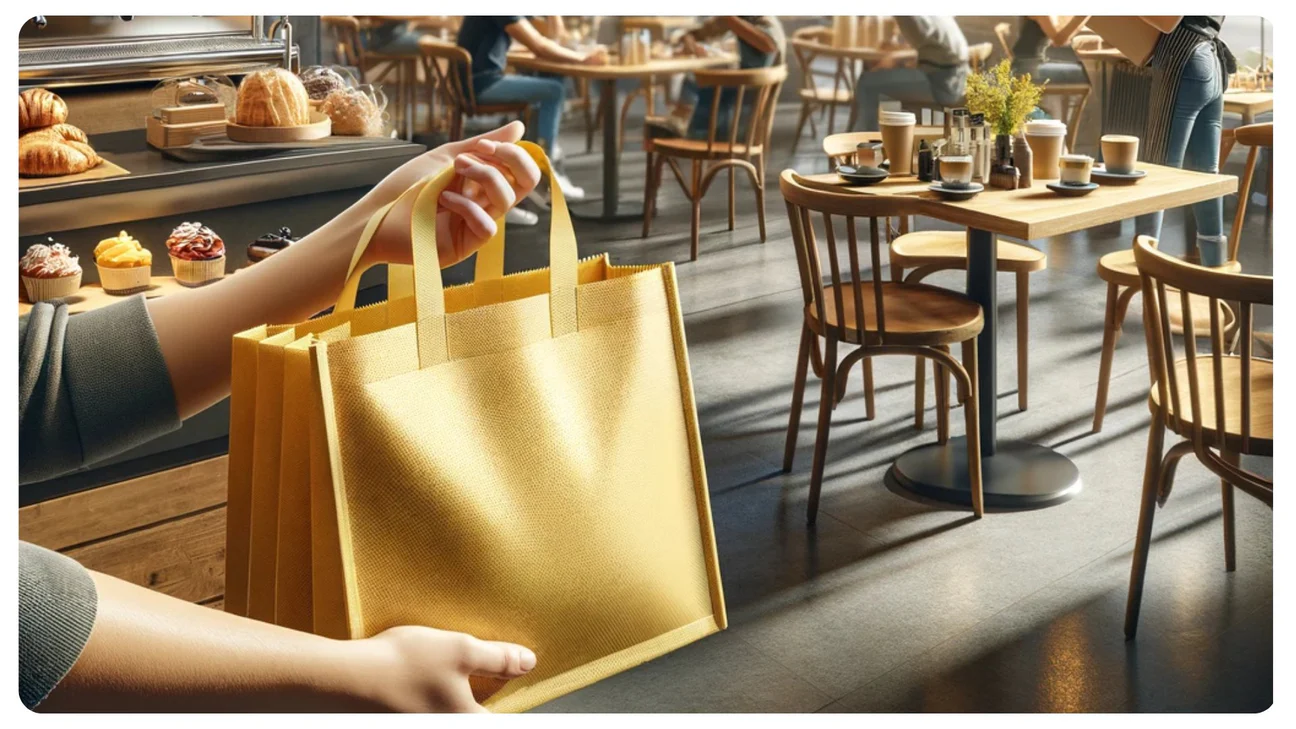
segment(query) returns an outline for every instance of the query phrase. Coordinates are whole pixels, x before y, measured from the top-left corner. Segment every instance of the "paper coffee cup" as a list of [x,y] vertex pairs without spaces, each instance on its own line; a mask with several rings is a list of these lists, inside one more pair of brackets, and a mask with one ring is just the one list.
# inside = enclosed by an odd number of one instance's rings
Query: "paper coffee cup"
[[1067,128],[1065,124],[1056,120],[1036,120],[1026,123],[1025,136],[1032,153],[1032,175],[1034,179],[1046,180],[1059,179],[1059,161],[1063,153]]
[[916,119],[914,114],[906,112],[882,111],[879,116],[879,123],[884,151],[890,162],[890,174],[895,175],[912,175],[912,165],[914,134]]
[[1106,171],[1117,174],[1132,174],[1136,169],[1136,165],[1140,140],[1138,136],[1115,134],[1108,134],[1101,137],[1101,147]]

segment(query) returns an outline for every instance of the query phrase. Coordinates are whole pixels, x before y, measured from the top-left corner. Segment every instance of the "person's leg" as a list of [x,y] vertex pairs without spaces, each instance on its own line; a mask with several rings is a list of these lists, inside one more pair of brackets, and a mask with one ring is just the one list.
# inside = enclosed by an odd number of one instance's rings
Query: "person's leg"
[[506,75],[476,95],[477,101],[482,104],[529,102],[538,107],[536,115],[534,132],[537,143],[552,157],[557,138],[566,91],[564,82],[558,79],[511,75]]
[[[1182,168],[1196,171],[1214,173],[1218,172],[1218,159],[1222,127],[1223,97],[1224,82],[1218,63],[1214,63],[1214,96],[1199,112],[1187,143]],[[1209,266],[1223,265],[1227,256],[1228,243],[1223,226],[1223,198],[1217,197],[1196,203],[1192,207],[1197,229],[1197,244],[1202,265]]]
[[[1164,164],[1171,167],[1182,168],[1189,141],[1200,113],[1219,93],[1216,88],[1218,68],[1212,69],[1212,64],[1217,64],[1213,50],[1209,44],[1201,44],[1181,72],[1169,133]],[[1136,234],[1159,238],[1163,219],[1163,210],[1136,217]],[[1214,154],[1218,154],[1218,126]]]
[[878,131],[878,107],[883,98],[909,103],[930,103],[934,101],[931,84],[926,73],[915,68],[893,68],[879,71],[867,71],[860,76],[856,88],[857,126],[863,131]]

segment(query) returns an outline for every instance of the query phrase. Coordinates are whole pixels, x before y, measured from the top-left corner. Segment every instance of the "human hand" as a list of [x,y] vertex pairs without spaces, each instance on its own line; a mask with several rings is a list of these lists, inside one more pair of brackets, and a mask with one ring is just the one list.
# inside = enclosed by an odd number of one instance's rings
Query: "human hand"
[[357,643],[369,658],[363,680],[372,681],[371,686],[381,705],[394,711],[409,712],[487,712],[479,703],[485,696],[475,696],[469,681],[470,676],[507,680],[526,675],[536,664],[536,656],[529,649],[510,643],[480,640],[465,634],[414,626],[404,626],[389,629]]
[[685,54],[697,57],[704,57],[708,55],[707,51],[695,38],[692,34],[686,34],[680,38]]
[[585,65],[598,66],[606,65],[609,61],[609,53],[607,47],[603,45],[596,45],[586,54],[581,63]]
[[[541,174],[539,168],[527,153],[514,143],[521,139],[525,129],[524,124],[515,121],[496,130],[463,141],[445,144],[406,163],[391,173],[357,204],[365,220],[376,210],[394,200],[425,177],[453,164],[456,177],[438,199],[437,232],[438,258],[443,268],[468,257],[494,235],[497,229],[496,221],[537,186]],[[412,213],[414,196],[410,196],[394,206],[376,232],[362,263],[366,266],[385,262],[410,263],[412,258],[409,220]]]
[[877,59],[871,66],[869,70],[875,71],[893,69],[896,65],[896,56],[893,54],[887,54]]

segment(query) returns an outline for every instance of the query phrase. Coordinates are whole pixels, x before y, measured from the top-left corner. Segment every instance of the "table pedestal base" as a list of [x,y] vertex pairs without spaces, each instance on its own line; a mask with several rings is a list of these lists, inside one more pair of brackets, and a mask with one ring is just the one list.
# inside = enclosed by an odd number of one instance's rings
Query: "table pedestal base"
[[[1079,471],[1070,459],[1048,447],[1028,442],[999,440],[995,456],[982,458],[984,504],[987,509],[1009,510],[1039,508],[1063,502],[1078,494],[1082,488]],[[957,436],[944,445],[931,444],[915,448],[900,456],[886,474],[888,483],[926,498],[971,507],[966,438]]]

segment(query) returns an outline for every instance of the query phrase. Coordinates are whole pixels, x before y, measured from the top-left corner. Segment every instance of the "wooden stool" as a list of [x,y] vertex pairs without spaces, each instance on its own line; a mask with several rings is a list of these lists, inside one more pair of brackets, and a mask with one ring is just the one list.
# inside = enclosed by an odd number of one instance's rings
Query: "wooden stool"
[[[966,270],[968,257],[966,231],[921,231],[900,235],[891,243],[889,251],[892,280],[898,282],[917,283],[934,272],[945,270]],[[1026,244],[998,239],[996,255],[998,272],[1015,274],[1017,286],[1017,330],[1018,400],[1020,410],[1026,410],[1028,399],[1028,348],[1029,274],[1046,268],[1047,259],[1044,253]],[[915,382],[915,429],[922,429],[925,404],[925,361],[921,358],[916,360]],[[938,409],[938,419],[948,415]],[[906,277],[905,269],[912,269]]]

